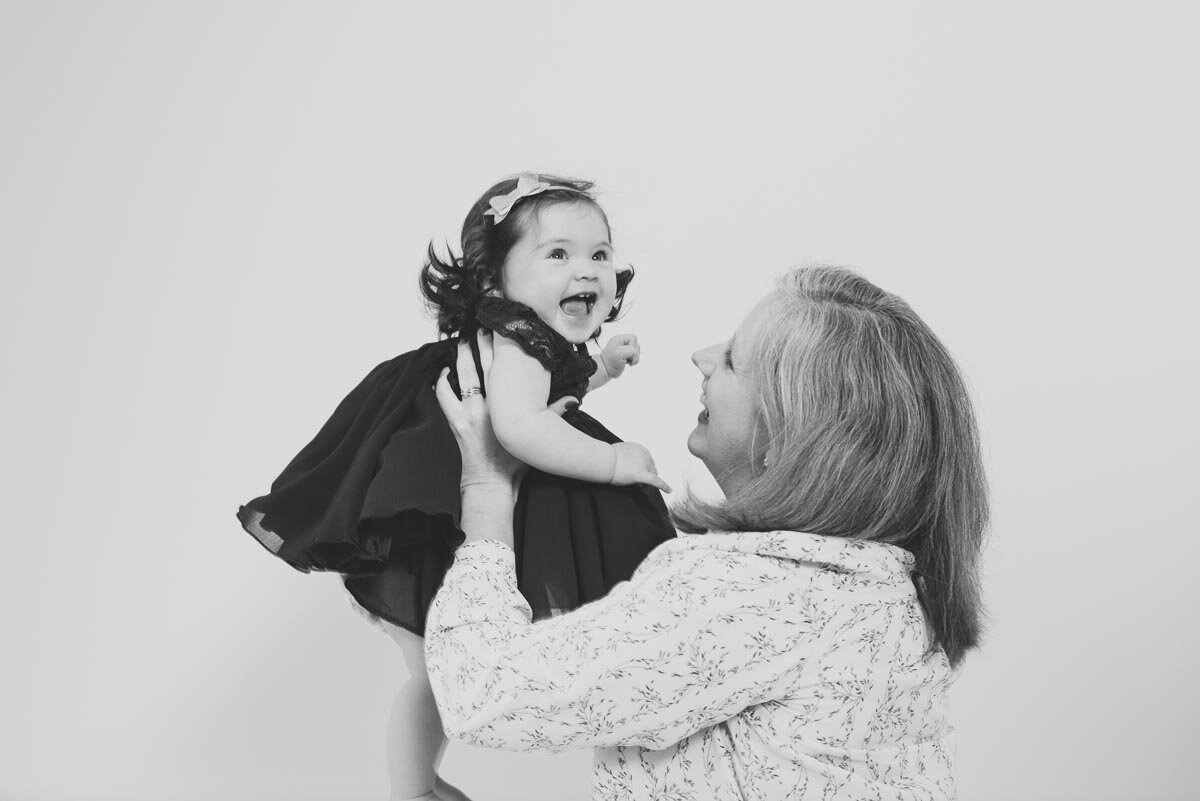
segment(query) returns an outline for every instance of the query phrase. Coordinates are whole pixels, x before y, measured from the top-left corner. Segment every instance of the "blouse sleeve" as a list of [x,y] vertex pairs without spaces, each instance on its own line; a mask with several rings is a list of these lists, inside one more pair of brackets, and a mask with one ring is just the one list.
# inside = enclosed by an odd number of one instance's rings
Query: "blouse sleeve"
[[425,659],[447,735],[486,747],[533,751],[629,745],[658,750],[794,688],[810,656],[816,652],[817,625],[806,595],[807,582],[790,579],[762,556],[709,549],[677,548],[653,553],[629,582],[620,584],[604,598],[565,615],[533,624],[528,605],[517,589],[512,550],[496,541],[479,541],[461,547],[428,614]]

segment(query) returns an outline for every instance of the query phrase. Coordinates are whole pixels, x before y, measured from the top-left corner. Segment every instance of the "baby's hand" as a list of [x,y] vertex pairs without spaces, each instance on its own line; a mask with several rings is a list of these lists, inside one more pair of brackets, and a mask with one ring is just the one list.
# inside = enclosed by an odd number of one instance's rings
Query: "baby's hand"
[[621,334],[613,337],[606,343],[600,354],[602,363],[610,378],[616,378],[620,376],[628,365],[636,365],[640,358],[640,346],[636,336],[631,334]]
[[658,475],[651,455],[645,447],[636,443],[620,442],[612,444],[616,458],[613,477],[610,483],[617,485],[625,485],[644,483],[669,493],[672,489]]

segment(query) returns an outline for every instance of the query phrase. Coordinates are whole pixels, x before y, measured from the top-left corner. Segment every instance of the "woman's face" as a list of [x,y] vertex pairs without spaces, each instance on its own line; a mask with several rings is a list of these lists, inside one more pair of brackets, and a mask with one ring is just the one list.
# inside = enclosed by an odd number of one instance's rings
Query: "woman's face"
[[688,438],[688,450],[702,460],[727,496],[753,476],[751,451],[755,422],[755,407],[752,384],[748,373],[751,338],[749,322],[756,317],[752,311],[729,340],[702,349],[693,354],[692,359],[703,375],[701,402],[704,407],[699,416],[697,425]]

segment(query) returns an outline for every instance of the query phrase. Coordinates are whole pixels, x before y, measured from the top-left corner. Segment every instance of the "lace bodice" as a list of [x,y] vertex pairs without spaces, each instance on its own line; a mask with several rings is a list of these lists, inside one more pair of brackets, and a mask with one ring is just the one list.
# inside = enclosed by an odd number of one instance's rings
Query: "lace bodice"
[[568,395],[581,399],[586,392],[590,378],[597,368],[595,360],[588,355],[584,345],[575,346],[546,323],[527,305],[508,299],[488,296],[479,301],[476,311],[477,324],[517,343],[524,352],[536,359],[552,374],[548,404]]

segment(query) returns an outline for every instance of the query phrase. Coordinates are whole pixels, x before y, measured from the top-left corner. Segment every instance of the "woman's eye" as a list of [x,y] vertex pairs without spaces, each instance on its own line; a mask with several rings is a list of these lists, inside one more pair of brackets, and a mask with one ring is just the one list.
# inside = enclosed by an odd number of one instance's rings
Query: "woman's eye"
[[732,353],[732,349],[730,348],[725,350],[724,357],[725,364],[728,369],[733,369]]
[[567,255],[565,250],[560,248],[556,248],[549,253],[549,258],[556,259],[565,259]]

